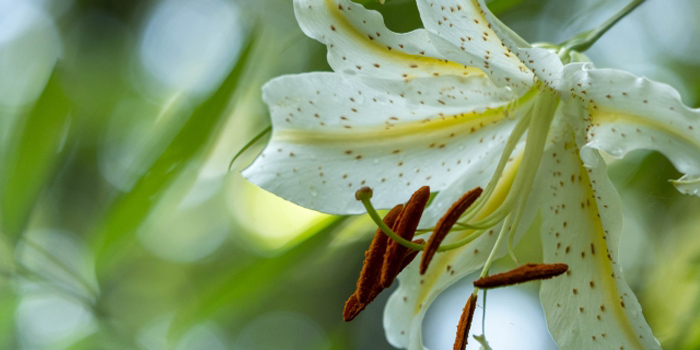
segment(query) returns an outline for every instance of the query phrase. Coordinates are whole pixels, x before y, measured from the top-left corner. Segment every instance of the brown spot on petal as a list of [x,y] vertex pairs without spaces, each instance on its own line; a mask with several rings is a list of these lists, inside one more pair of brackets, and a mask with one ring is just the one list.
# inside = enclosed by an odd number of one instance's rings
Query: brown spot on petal
[[535,280],[543,280],[558,276],[564,273],[568,270],[568,265],[559,263],[555,264],[527,264],[506,272],[482,278],[473,282],[474,286],[483,289],[488,289],[502,287]]
[[420,274],[425,274],[430,263],[441,243],[455,224],[459,218],[479,197],[483,191],[480,187],[478,187],[466,193],[452,205],[437,223],[425,249],[425,253],[422,257],[420,268]]
[[[419,223],[421,217],[430,196],[430,190],[428,186],[423,186],[412,195],[393,228],[396,234],[407,240],[412,240]],[[381,285],[386,288],[390,286],[398,274],[404,257],[409,249],[394,241],[390,241],[387,247],[384,257],[384,263],[381,275]]]
[[454,350],[464,350],[467,344],[469,333],[473,317],[475,310],[477,298],[473,293],[469,298],[464,308],[461,316],[459,322],[457,330],[456,339],[454,345]]

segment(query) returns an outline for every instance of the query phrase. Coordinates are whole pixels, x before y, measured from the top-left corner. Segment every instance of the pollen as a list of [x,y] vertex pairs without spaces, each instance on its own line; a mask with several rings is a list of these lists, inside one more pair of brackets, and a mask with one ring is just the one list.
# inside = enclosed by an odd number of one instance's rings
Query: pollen
[[481,278],[473,283],[475,287],[483,289],[489,289],[503,287],[535,280],[546,280],[560,275],[568,271],[568,265],[560,263],[554,264],[527,264],[506,272]]
[[437,223],[425,249],[425,252],[422,258],[420,268],[420,273],[424,275],[428,268],[430,262],[434,256],[441,243],[461,216],[479,197],[483,191],[480,187],[478,187],[466,193],[458,200],[454,203]]
[[469,298],[465,306],[461,315],[457,329],[456,339],[454,345],[454,350],[465,350],[468,340],[469,332],[471,325],[476,306],[477,296],[473,294]]
[[[428,186],[423,186],[412,195],[399,217],[393,228],[396,234],[407,240],[412,240],[419,223],[421,217],[430,196],[430,190]],[[391,241],[388,245],[384,258],[384,264],[381,278],[382,286],[386,288],[390,286],[400,271],[402,260],[407,253],[408,248],[405,248],[395,241]]]
[[[378,229],[375,234],[374,238],[369,248],[366,252],[362,270],[358,281],[356,294],[359,301],[363,303],[369,302],[370,297],[373,293],[380,275],[383,262],[383,256],[387,246],[388,240],[388,236]],[[401,203],[392,209],[384,218],[383,220],[389,227],[393,226],[404,207]]]

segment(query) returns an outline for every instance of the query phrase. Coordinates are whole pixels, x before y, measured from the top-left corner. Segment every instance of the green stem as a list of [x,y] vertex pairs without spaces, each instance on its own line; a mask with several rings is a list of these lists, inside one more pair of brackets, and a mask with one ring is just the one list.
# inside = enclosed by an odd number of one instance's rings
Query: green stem
[[397,234],[390,228],[385,224],[373,206],[369,198],[362,198],[361,201],[369,215],[378,227],[390,238],[405,247],[410,249],[417,250],[423,250],[425,247],[425,245],[417,244],[405,239]]
[[272,126],[268,126],[259,133],[254,137],[235,154],[230,163],[229,167],[229,171],[230,171],[233,165],[238,158],[247,150],[264,136],[271,132],[272,128]]
[[485,337],[485,328],[486,310],[487,294],[488,290],[484,290],[483,294],[482,309],[482,337],[486,338]]
[[438,249],[439,252],[442,252],[460,248],[470,243],[481,236],[486,230],[480,230],[473,232],[463,239],[457,242],[451,244],[447,244],[441,245]]
[[503,240],[509,231],[510,226],[512,223],[512,214],[509,214],[503,223],[497,239],[484,266],[480,275],[480,278],[486,277],[491,266],[491,265],[495,259],[498,250]]
[[634,10],[646,0],[634,0],[596,29],[591,31],[590,31],[581,38],[570,41],[566,46],[568,49],[583,52],[590,48],[598,39],[623,18]]

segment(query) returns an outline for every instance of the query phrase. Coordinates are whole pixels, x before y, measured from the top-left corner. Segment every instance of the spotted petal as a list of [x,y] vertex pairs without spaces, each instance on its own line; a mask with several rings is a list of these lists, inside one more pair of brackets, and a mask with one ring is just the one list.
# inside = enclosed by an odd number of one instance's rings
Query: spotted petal
[[282,197],[308,208],[331,213],[360,213],[365,210],[354,198],[354,192],[363,185],[373,187],[375,206],[386,208],[406,200],[419,186],[428,185],[434,191],[439,191],[451,184],[458,176],[469,176],[483,170],[471,165],[486,157],[497,157],[514,124],[514,118],[508,117],[508,104],[515,97],[509,89],[494,87],[487,78],[446,76],[414,79],[409,81],[378,79],[329,73],[312,73],[300,75],[279,77],[264,87],[264,97],[272,113],[273,133],[269,146],[243,174],[252,182]]
[[[471,243],[461,248],[437,254],[433,259],[425,275],[419,275],[419,259],[415,260],[399,277],[400,284],[398,289],[391,296],[387,304],[384,316],[384,325],[388,340],[394,347],[411,350],[426,350],[422,343],[422,323],[426,313],[432,303],[440,293],[459,280],[481,268],[486,260],[494,244],[500,229],[499,225],[488,231]],[[509,164],[494,194],[481,212],[477,215],[477,219],[488,215],[501,204],[510,189],[520,161],[514,161]],[[537,198],[533,195],[516,234],[516,240],[527,230],[540,207],[536,206]],[[462,233],[451,233],[443,244],[448,244],[462,239],[473,232],[469,231]],[[506,253],[505,246],[498,253],[500,257]],[[522,151],[513,157],[520,159]],[[455,319],[455,328],[459,319]]]
[[607,176],[605,163],[598,154],[594,154],[598,161],[594,167],[586,167],[580,157],[572,129],[568,127],[556,141],[548,147],[544,159],[541,176],[542,212],[543,221],[541,231],[544,261],[567,263],[570,270],[564,275],[542,283],[540,294],[550,332],[561,349],[573,350],[606,349],[660,349],[660,345],[653,335],[642,314],[641,308],[635,296],[623,278],[618,261],[618,247],[621,229],[621,206],[619,196]]
[[[651,81],[622,71],[610,69],[595,69],[589,64],[567,66],[567,79],[571,82],[576,94],[581,97],[588,114],[583,116],[587,122],[588,127],[587,134],[588,142],[585,148],[600,149],[618,158],[635,149],[645,149],[659,151],[672,161],[676,168],[686,176],[675,184],[684,193],[700,195],[700,116],[700,109],[691,109],[683,104],[677,91],[668,85]],[[587,163],[593,163],[595,159],[584,158]]]
[[546,49],[538,47],[533,47],[521,38],[494,16],[487,7],[484,0],[469,0],[477,7],[487,21],[491,24],[491,28],[502,41],[505,46],[533,73],[543,82],[548,86],[561,93],[563,99],[567,99],[568,95],[564,94],[567,87],[562,80],[564,66],[561,61],[558,55]]
[[485,76],[481,70],[445,60],[432,47],[428,34],[425,30],[418,30],[404,34],[398,34],[391,31],[384,25],[382,17],[378,12],[365,9],[362,5],[346,0],[294,0],[296,15],[302,29],[307,35],[327,45],[329,63],[334,70],[340,72],[388,78],[409,79],[420,77],[445,75],[476,76]]
[[469,0],[418,0],[418,6],[424,26],[432,35],[431,40],[436,49],[450,60],[466,65],[476,67],[489,74],[495,83],[500,86],[508,86],[517,91],[525,91],[533,84],[533,73],[505,46],[503,41],[494,30],[490,22],[484,15],[476,2]]

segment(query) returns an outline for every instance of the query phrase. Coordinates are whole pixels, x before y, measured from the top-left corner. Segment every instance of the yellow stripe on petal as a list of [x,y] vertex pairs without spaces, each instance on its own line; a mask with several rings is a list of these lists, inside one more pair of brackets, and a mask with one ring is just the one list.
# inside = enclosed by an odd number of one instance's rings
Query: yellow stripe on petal
[[595,167],[585,168],[570,125],[562,125],[557,132],[564,136],[552,143],[546,151],[539,178],[540,203],[542,215],[541,235],[544,261],[568,264],[569,270],[566,274],[554,279],[542,282],[540,296],[550,332],[560,348],[575,350],[602,349],[661,349],[645,320],[636,297],[623,278],[617,256],[621,227],[622,214],[620,200],[607,175],[605,164],[599,154],[595,154]]
[[[392,60],[401,61],[396,63],[402,65],[406,68],[419,70],[425,73],[431,74],[438,73],[467,76],[472,74],[482,76],[484,75],[483,71],[477,68],[467,66],[446,60],[407,53],[400,47],[388,46],[382,43],[381,38],[376,36],[376,33],[365,33],[361,31],[350,21],[346,15],[347,11],[353,11],[349,5],[345,7],[335,0],[325,0],[326,7],[338,25],[337,29],[351,36],[357,44],[361,45],[370,50],[376,55]],[[413,77],[409,74],[408,78]]]
[[[616,125],[622,124],[635,127],[635,133],[641,133],[644,127],[664,134],[671,139],[685,143],[687,147],[691,147],[700,151],[700,139],[686,131],[692,130],[692,126],[686,130],[679,129],[678,126],[670,124],[666,121],[628,114],[623,112],[616,111],[612,109],[600,108],[597,109],[589,108],[591,116],[591,123],[595,125],[602,126],[608,125],[611,132],[620,132],[620,137],[627,137],[623,130],[617,130],[613,131]],[[637,135],[628,135],[632,137]]]
[[[644,348],[640,342],[633,326],[623,306],[625,303],[620,301],[621,293],[616,282],[611,259],[607,253],[609,250],[607,242],[607,236],[600,217],[600,213],[593,188],[589,186],[581,186],[584,190],[585,195],[590,201],[586,201],[588,221],[593,224],[594,232],[588,232],[593,238],[595,243],[591,247],[590,252],[592,257],[598,262],[595,265],[598,276],[602,277],[603,286],[601,286],[605,292],[607,301],[604,305],[608,305],[606,311],[611,311],[617,320],[616,326],[619,327],[619,331],[623,332],[630,343],[634,345],[633,349],[640,349]],[[591,183],[587,170],[579,158],[579,169],[581,176],[580,183],[585,184]],[[577,232],[576,234],[585,235],[587,232]]]

